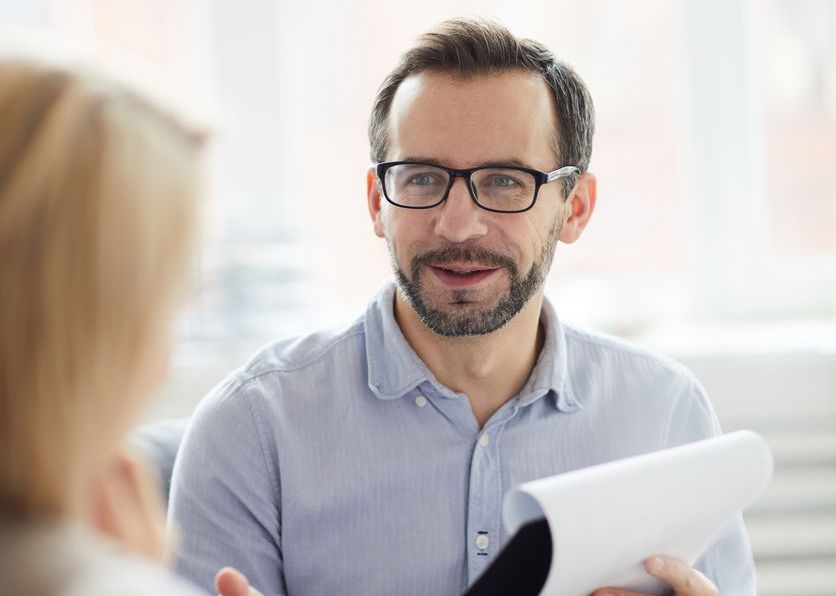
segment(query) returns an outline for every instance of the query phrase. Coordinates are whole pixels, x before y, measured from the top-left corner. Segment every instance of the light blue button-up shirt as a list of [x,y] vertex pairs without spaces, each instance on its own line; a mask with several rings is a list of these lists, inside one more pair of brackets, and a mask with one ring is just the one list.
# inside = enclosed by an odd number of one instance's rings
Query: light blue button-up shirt
[[[244,367],[232,373],[202,401],[188,429],[175,467],[170,512],[181,528],[182,542],[177,571],[211,591],[215,572],[226,564],[239,568],[262,593],[301,596],[361,595],[366,596],[458,595],[483,572],[506,539],[501,520],[501,502],[506,491],[518,483],[705,438],[720,433],[716,417],[699,383],[684,366],[616,340],[583,332],[561,324],[547,300],[540,314],[546,341],[527,384],[480,428],[466,396],[443,387],[410,347],[393,317],[394,283],[387,284],[372,300],[364,316],[349,327],[269,344]],[[755,595],[755,576],[749,544],[741,518],[736,517],[697,565],[726,596]]]

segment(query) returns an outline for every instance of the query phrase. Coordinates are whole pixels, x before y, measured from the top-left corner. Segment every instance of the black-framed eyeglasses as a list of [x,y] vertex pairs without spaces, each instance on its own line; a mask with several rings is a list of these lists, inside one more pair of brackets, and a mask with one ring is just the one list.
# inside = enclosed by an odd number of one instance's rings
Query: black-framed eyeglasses
[[463,177],[473,200],[480,207],[489,211],[503,213],[517,213],[527,211],[534,206],[541,186],[581,172],[578,167],[570,165],[548,172],[516,166],[489,165],[466,169],[455,169],[439,165],[410,161],[379,162],[375,169],[386,200],[396,206],[412,209],[427,209],[439,205],[446,200],[457,177]]

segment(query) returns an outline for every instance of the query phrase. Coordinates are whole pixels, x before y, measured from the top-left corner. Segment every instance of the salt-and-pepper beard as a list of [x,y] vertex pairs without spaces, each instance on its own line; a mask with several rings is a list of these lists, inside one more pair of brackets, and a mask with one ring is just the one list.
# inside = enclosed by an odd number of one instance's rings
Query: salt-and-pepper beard
[[[518,314],[543,284],[552,263],[560,230],[562,226],[562,218],[558,217],[549,233],[538,258],[524,277],[520,275],[518,266],[510,257],[484,249],[453,245],[427,251],[414,256],[411,262],[411,275],[407,276],[397,263],[391,243],[387,236],[387,242],[399,290],[424,324],[434,332],[445,337],[459,337],[489,334],[501,328]],[[424,290],[421,279],[422,265],[440,266],[456,262],[476,263],[483,266],[504,268],[509,272],[510,280],[509,287],[494,307],[476,311],[462,309],[461,313],[449,312],[431,307],[424,298]],[[469,290],[453,290],[453,302],[466,303]]]

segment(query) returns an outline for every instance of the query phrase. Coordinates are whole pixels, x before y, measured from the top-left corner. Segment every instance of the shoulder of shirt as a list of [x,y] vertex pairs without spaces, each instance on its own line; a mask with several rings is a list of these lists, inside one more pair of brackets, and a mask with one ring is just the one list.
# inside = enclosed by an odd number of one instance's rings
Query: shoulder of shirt
[[236,381],[242,385],[251,383],[266,375],[291,372],[301,370],[329,357],[334,351],[343,348],[365,353],[365,331],[364,318],[360,317],[349,325],[324,329],[306,335],[276,340],[264,346],[242,367],[232,373]]
[[693,374],[686,366],[672,358],[645,347],[614,336],[569,325],[562,324],[568,355],[570,359],[579,351],[585,351],[587,359],[592,352],[599,358],[620,361],[629,366],[631,364],[657,370],[661,373],[666,372],[673,375],[684,376],[693,379]]

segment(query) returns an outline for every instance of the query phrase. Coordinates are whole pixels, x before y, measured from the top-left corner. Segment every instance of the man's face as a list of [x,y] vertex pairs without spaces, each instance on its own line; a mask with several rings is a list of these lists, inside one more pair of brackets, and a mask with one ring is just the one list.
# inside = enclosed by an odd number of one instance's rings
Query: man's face
[[[482,209],[474,203],[463,179],[456,179],[445,203],[426,210],[405,209],[388,204],[375,188],[370,188],[370,206],[375,222],[375,231],[387,241],[400,292],[430,330],[445,336],[479,335],[494,332],[512,319],[541,288],[549,269],[565,215],[560,182],[541,186],[535,207],[523,213],[494,213]],[[564,164],[557,163],[552,141],[556,125],[553,105],[547,84],[531,72],[515,71],[460,80],[446,73],[426,71],[405,79],[394,96],[389,119],[390,142],[386,160],[430,161],[461,169],[490,164],[517,164],[548,172]]]

